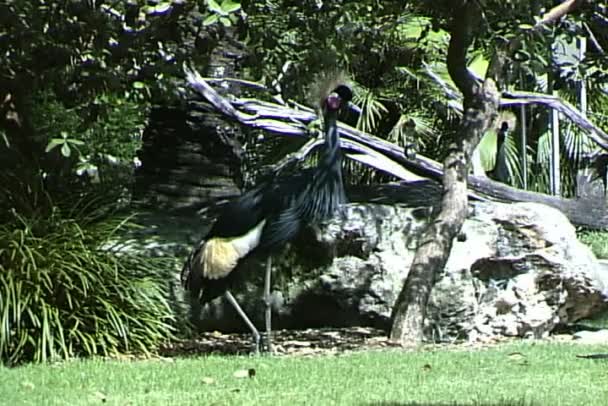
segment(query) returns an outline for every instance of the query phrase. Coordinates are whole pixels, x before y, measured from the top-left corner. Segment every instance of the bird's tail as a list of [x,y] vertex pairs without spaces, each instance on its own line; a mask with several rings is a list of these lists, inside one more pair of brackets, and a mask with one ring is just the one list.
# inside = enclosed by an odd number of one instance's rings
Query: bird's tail
[[189,255],[184,264],[180,276],[181,283],[185,290],[189,291],[193,297],[200,297],[201,291],[202,291],[203,277],[202,272],[198,271],[196,265],[196,259],[204,247],[205,241],[203,240]]

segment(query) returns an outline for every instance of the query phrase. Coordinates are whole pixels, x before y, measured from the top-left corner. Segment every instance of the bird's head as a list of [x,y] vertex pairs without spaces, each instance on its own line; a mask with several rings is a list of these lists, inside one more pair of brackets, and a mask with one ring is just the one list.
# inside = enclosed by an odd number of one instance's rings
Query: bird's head
[[348,104],[352,98],[352,91],[348,85],[340,84],[331,91],[327,96],[323,102],[323,106],[324,110],[333,111],[338,111],[342,108],[348,105]]
[[353,93],[349,84],[350,81],[345,73],[341,71],[329,71],[320,73],[313,82],[309,90],[311,98],[319,109],[321,113],[334,112],[338,112],[348,107],[353,95]]

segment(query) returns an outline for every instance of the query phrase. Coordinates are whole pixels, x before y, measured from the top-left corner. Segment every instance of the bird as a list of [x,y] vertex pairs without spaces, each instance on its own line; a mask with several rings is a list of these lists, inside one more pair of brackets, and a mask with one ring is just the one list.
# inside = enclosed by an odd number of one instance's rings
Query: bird
[[332,217],[347,200],[344,189],[341,162],[340,138],[337,123],[339,113],[351,102],[353,92],[348,85],[329,81],[330,91],[319,99],[323,120],[324,142],[319,145],[319,157],[315,166],[299,170],[289,175],[278,175],[260,182],[223,205],[209,232],[194,248],[183,265],[181,276],[182,284],[192,297],[197,298],[203,306],[212,300],[223,295],[235,309],[253,334],[255,353],[260,351],[260,334],[231,293],[231,288],[245,270],[238,266],[243,259],[252,255],[266,255],[266,265],[264,291],[266,338],[266,350],[272,353],[271,334],[271,299],[270,295],[271,255],[297,236],[306,225],[315,225]]

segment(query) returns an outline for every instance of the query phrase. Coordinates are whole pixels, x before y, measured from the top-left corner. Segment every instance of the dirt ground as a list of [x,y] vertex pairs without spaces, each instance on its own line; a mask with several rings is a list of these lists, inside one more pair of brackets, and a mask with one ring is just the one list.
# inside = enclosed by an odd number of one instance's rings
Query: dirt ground
[[[277,355],[329,355],[355,351],[392,348],[400,348],[404,350],[414,350],[415,347],[405,347],[390,342],[385,331],[367,327],[352,327],[348,328],[328,328],[297,330],[281,330],[273,332],[273,352]],[[184,340],[173,342],[162,348],[161,355],[166,357],[179,356],[191,356],[208,354],[229,355],[248,354],[253,353],[253,342],[250,334],[228,334],[217,332],[202,333],[195,339]],[[450,347],[457,349],[464,349],[488,347],[515,340],[506,338],[498,340],[480,343],[461,342],[457,343],[427,344],[422,347],[426,350]],[[552,336],[549,340],[571,340],[570,336]],[[262,338],[262,347],[264,344],[264,338]],[[420,350],[420,346],[415,349]]]

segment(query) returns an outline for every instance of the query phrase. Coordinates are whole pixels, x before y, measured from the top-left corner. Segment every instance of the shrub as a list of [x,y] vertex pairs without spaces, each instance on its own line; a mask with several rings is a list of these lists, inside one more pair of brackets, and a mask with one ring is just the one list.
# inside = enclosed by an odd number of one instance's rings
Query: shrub
[[26,361],[41,361],[91,355],[111,355],[119,353],[148,353],[172,335],[172,315],[163,291],[163,264],[156,260],[125,252],[119,254],[110,247],[118,231],[134,227],[129,218],[95,210],[99,203],[94,200],[67,213],[54,206],[46,215],[30,214],[27,218],[13,211],[14,221],[0,226],[0,358],[6,364],[14,364]]

